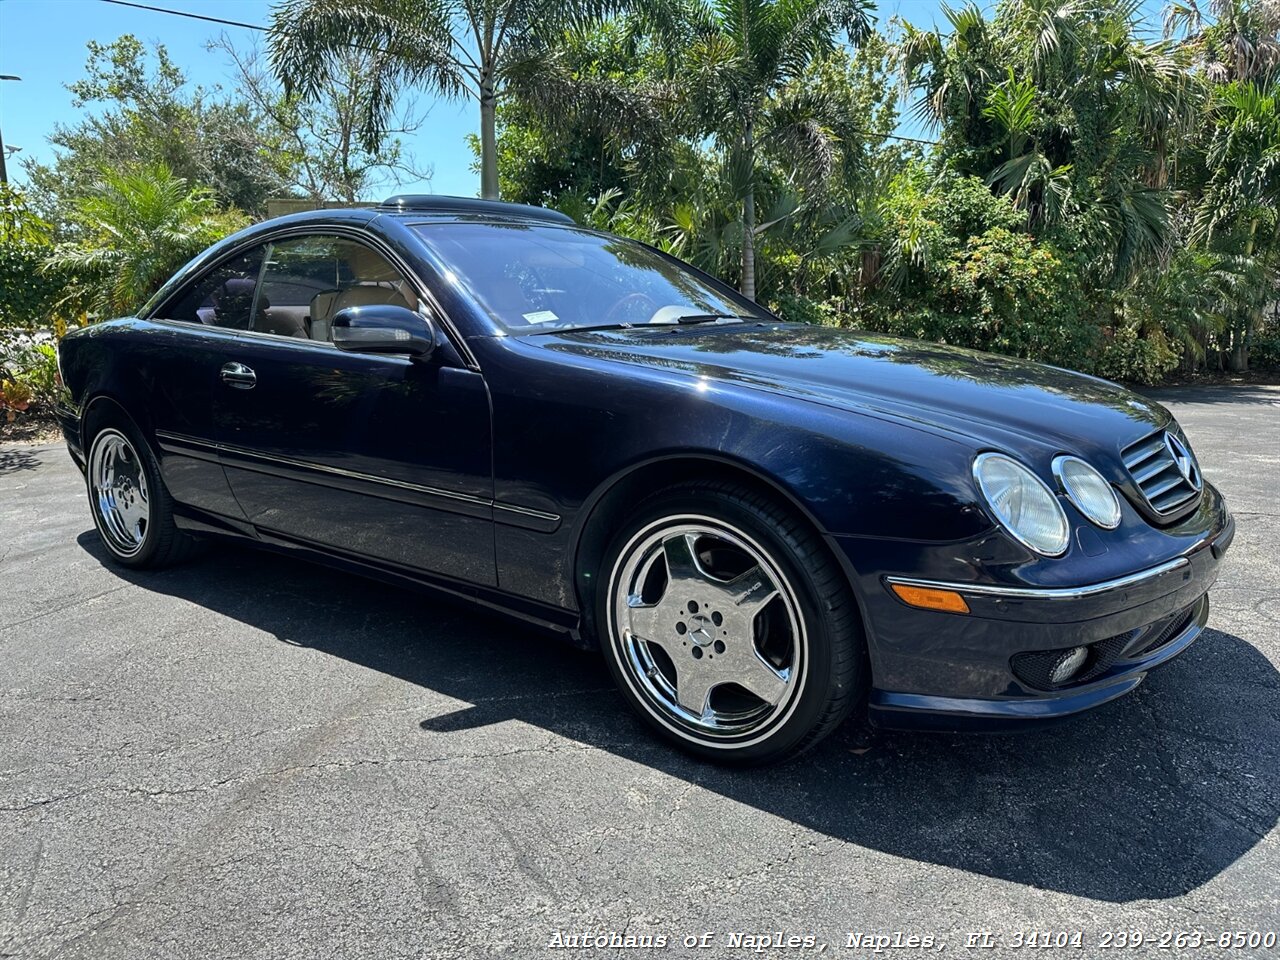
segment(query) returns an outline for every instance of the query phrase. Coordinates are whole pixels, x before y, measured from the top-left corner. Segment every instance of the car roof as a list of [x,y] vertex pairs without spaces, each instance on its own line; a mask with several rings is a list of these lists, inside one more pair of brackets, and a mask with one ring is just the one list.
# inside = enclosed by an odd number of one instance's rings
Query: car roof
[[269,232],[284,227],[311,224],[318,226],[338,224],[371,225],[380,218],[389,217],[402,222],[492,221],[529,223],[533,222],[566,226],[578,226],[573,219],[557,210],[518,203],[439,195],[406,195],[394,195],[381,203],[350,207],[333,207],[301,211],[261,221],[240,232],[238,238]]
[[530,220],[572,225],[574,221],[567,215],[557,210],[524,204],[452,196],[404,194],[390,197],[375,208],[380,213],[411,213],[417,215],[435,215],[449,217],[494,217],[504,219]]

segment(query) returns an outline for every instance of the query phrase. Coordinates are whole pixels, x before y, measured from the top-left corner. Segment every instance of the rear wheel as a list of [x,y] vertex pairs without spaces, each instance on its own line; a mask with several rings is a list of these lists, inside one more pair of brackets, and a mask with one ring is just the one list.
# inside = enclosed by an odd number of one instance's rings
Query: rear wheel
[[193,541],[174,526],[171,498],[161,479],[157,462],[135,426],[121,419],[102,426],[92,435],[87,460],[86,478],[91,509],[101,541],[115,562],[134,568],[161,567],[182,561],[190,552]]
[[732,484],[700,484],[669,491],[642,504],[606,552],[600,582],[608,585],[598,600],[598,622],[605,625],[608,662],[621,690],[640,716],[669,740],[701,757],[735,763],[765,763],[798,754],[836,727],[851,712],[861,688],[862,636],[849,586],[814,529],[767,498]]

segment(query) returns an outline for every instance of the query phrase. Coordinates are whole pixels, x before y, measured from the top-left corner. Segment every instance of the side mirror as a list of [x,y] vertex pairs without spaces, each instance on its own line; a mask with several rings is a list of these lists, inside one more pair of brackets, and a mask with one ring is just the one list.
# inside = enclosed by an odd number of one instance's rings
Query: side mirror
[[436,331],[431,321],[406,307],[388,304],[374,304],[344,308],[334,315],[331,322],[331,340],[338,349],[351,352],[407,355],[416,360],[425,360],[434,352],[436,345]]

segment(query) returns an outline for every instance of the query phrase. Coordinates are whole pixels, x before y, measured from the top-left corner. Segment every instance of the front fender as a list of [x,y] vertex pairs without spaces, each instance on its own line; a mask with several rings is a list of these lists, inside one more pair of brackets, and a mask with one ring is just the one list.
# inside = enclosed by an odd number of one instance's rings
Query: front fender
[[744,472],[771,486],[809,516],[822,533],[875,541],[887,539],[941,543],[973,539],[991,526],[977,502],[970,475],[971,445],[944,435],[763,390],[692,377],[681,371],[628,371],[594,358],[555,353],[511,338],[477,338],[472,341],[493,396],[495,500],[561,518],[555,532],[536,531],[497,519],[499,580],[504,589],[570,609],[578,607],[574,587],[578,541],[595,505],[628,477],[658,462],[694,461]]

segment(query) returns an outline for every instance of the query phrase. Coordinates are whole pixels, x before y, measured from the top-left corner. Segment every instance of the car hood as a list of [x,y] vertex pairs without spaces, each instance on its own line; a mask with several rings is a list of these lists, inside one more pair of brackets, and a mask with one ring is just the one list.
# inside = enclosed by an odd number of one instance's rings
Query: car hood
[[978,445],[1011,448],[1046,445],[1083,454],[1094,450],[1111,454],[1168,422],[1169,414],[1159,405],[1110,382],[1055,367],[958,348],[849,330],[798,324],[725,324],[540,335],[531,339],[552,350],[770,390],[838,408],[899,420],[912,425],[967,438]]

